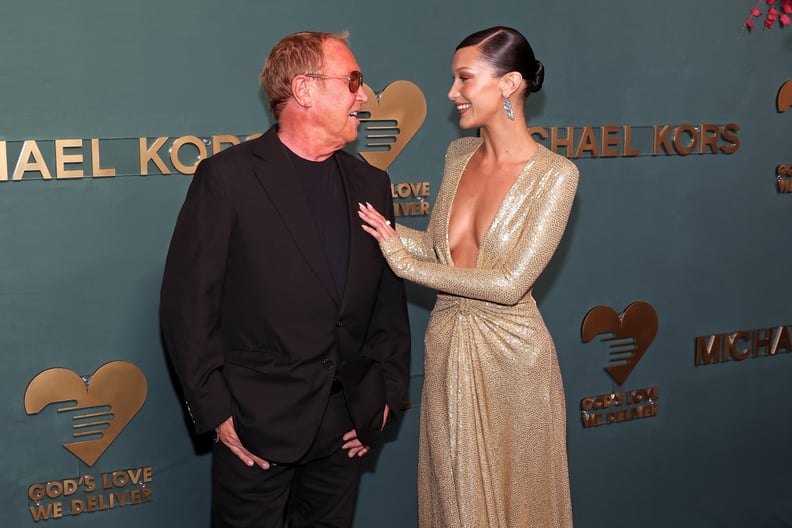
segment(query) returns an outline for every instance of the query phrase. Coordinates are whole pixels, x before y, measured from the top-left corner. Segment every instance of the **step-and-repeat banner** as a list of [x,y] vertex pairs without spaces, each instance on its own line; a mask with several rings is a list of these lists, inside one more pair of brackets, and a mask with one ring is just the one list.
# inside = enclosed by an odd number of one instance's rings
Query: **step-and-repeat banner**
[[[784,526],[792,524],[788,474],[792,466],[784,394],[792,368],[792,290],[786,272],[792,216],[792,68],[786,2],[731,0],[714,6],[676,0],[657,6],[638,2],[524,4],[515,1],[393,4],[240,1],[224,6],[181,0],[164,3],[36,0],[9,3],[0,22],[0,345],[4,361],[0,370],[4,515],[8,526],[208,526],[209,439],[193,436],[160,338],[157,310],[162,268],[174,222],[197,162],[232,145],[257,137],[273,122],[257,84],[258,72],[273,43],[298,30],[350,31],[352,47],[365,74],[368,101],[362,110],[359,137],[347,150],[390,174],[396,220],[417,229],[426,225],[440,181],[446,145],[456,137],[477,133],[458,129],[455,109],[446,98],[454,47],[469,32],[504,23],[524,32],[547,69],[544,89],[529,98],[527,112],[533,138],[577,163],[582,177],[567,233],[534,291],[558,350],[565,388],[573,508],[577,527]],[[367,457],[355,526],[416,527],[417,429],[423,371],[423,336],[435,292],[408,284],[414,350],[409,408],[381,447]]]

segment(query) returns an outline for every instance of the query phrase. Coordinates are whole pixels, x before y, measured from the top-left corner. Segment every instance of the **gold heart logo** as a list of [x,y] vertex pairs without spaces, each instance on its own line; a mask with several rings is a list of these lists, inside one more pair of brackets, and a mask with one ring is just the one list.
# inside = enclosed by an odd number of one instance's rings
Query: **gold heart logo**
[[792,106],[792,80],[787,80],[781,87],[777,96],[777,110],[782,113],[784,112]]
[[423,124],[427,110],[425,97],[417,85],[405,80],[399,80],[390,84],[379,94],[375,94],[369,86],[364,84],[363,89],[369,99],[361,108],[361,112],[368,112],[370,117],[361,119],[365,135],[365,149],[371,149],[358,152],[369,164],[385,171]]
[[75,411],[72,416],[73,438],[89,437],[62,445],[89,466],[93,465],[126,426],[142,406],[147,394],[147,383],[143,372],[133,364],[122,361],[113,361],[102,366],[86,381],[74,372],[63,368],[54,368],[43,371],[33,378],[26,388],[24,400],[27,415],[36,414],[52,403],[66,404],[58,412]]
[[658,318],[656,312],[652,306],[645,302],[634,302],[627,307],[622,314],[617,314],[612,308],[605,306],[598,306],[589,311],[584,319],[582,327],[582,337],[584,342],[589,342],[596,336],[602,334],[610,334],[610,337],[603,337],[601,341],[610,342],[610,363],[615,363],[604,368],[608,373],[618,384],[622,385],[644,354],[654,339],[658,329]]

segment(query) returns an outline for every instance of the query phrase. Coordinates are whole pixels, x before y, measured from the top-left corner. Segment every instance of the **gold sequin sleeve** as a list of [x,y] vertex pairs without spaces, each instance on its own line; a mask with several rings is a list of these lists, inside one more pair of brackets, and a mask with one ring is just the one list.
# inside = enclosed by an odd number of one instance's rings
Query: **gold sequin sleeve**
[[[476,268],[456,268],[443,262],[443,254],[438,262],[427,262],[414,257],[399,237],[393,237],[380,244],[389,265],[399,277],[445,293],[507,305],[514,305],[527,295],[552,256],[563,235],[574,199],[578,180],[578,170],[570,161],[541,147],[541,152],[530,161],[506,196],[488,231],[482,240],[479,254],[496,255],[485,263],[479,259]],[[451,260],[449,253],[444,259],[450,264]],[[443,232],[443,242],[447,242],[447,234]],[[438,254],[440,249],[435,243],[434,251]],[[439,211],[440,215],[448,215],[448,211]],[[450,204],[453,200],[449,198],[443,201]],[[447,244],[441,250],[448,251]]]
[[426,231],[417,230],[398,224],[396,229],[399,236],[394,238],[400,238],[404,248],[407,251],[414,257],[423,261],[437,261],[431,242]]

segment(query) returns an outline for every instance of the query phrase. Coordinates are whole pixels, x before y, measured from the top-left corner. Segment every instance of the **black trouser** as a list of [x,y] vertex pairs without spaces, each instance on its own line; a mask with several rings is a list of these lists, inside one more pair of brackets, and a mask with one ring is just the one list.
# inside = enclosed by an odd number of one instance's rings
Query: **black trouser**
[[357,494],[360,471],[360,457],[348,458],[347,450],[341,449],[343,434],[353,428],[344,400],[343,392],[339,391],[331,396],[316,438],[308,453],[298,463],[273,465],[269,470],[247,466],[222,443],[215,445],[212,463],[212,528],[283,528],[285,518],[290,528],[347,528],[351,526]]

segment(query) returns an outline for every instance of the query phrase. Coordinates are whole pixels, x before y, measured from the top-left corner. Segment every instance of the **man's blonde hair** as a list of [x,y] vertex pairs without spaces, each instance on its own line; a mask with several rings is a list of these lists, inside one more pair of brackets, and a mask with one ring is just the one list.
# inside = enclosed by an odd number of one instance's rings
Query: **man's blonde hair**
[[271,112],[277,120],[288,99],[292,97],[291,83],[295,76],[308,73],[320,73],[324,64],[323,43],[328,40],[335,40],[349,46],[348,32],[335,33],[313,32],[298,32],[284,38],[273,47],[266,60],[260,77],[261,85],[267,96]]

